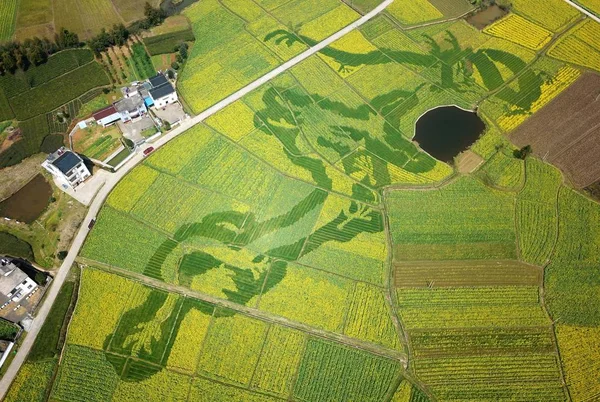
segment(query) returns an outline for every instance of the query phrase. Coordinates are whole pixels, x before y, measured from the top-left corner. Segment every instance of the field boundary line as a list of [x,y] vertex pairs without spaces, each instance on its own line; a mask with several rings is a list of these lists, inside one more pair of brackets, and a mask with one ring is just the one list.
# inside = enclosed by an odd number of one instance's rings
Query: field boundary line
[[[0,380],[0,401],[5,397],[19,370],[25,361],[30,350],[45,321],[74,261],[90,231],[88,224],[96,217],[112,189],[116,186],[124,176],[145,158],[141,153],[136,153],[119,171],[109,178],[95,196],[82,223],[78,232],[74,237],[66,257],[56,273],[53,284],[48,291],[46,299],[39,309],[28,334],[4,375]],[[253,91],[294,66],[328,46],[332,43],[364,24],[387,8],[395,0],[386,0],[372,11],[310,48],[213,105],[196,116],[185,120],[176,128],[169,133],[158,139],[154,144],[154,148],[158,149],[179,135]]]
[[314,337],[338,343],[347,347],[368,352],[381,357],[404,363],[406,359],[406,354],[402,352],[338,333],[322,329],[262,310],[238,304],[233,302],[177,285],[171,284],[140,274],[90,260],[79,261],[94,268],[132,280],[141,285],[155,289],[177,294],[196,300],[204,301],[212,304],[217,308],[225,308],[264,322],[278,325],[300,331]]

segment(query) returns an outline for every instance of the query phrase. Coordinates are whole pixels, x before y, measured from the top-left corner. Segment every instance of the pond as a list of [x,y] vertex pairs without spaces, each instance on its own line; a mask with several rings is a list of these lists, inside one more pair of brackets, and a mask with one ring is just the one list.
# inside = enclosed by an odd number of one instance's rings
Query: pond
[[15,219],[21,222],[30,223],[34,222],[41,214],[45,209],[49,203],[50,198],[52,194],[52,188],[46,181],[42,174],[38,174],[22,188],[4,201],[0,202],[0,216]]
[[420,117],[416,124],[416,134],[414,138],[421,148],[435,158],[443,162],[452,163],[455,156],[468,149],[479,137],[485,129],[485,124],[475,112],[467,111],[454,106],[444,106],[429,111]]

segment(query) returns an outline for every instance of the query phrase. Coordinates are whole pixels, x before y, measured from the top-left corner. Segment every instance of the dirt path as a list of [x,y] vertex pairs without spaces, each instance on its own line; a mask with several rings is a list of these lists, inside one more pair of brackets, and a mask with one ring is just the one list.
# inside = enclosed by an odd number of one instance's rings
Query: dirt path
[[[8,369],[0,381],[0,401],[4,398],[11,384],[25,360],[67,276],[70,268],[79,252],[89,232],[88,227],[89,222],[96,217],[108,195],[124,176],[143,160],[143,153],[139,152],[116,173],[110,175],[95,197],[91,204],[87,215],[69,250],[68,254],[55,276],[53,284],[47,293],[45,301],[38,311],[29,331]],[[329,37],[227,97],[198,115],[183,121],[179,126],[156,141],[153,145],[156,150],[184,132],[238,100],[329,45],[362,25],[380,13],[395,0],[386,0],[372,11]]]

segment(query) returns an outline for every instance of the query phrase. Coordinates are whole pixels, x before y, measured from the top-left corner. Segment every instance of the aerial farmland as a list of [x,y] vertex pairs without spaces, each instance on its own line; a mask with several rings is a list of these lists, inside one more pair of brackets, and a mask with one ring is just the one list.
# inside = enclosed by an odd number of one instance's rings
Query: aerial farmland
[[[123,23],[134,33],[126,41],[98,50],[93,39],[76,49],[62,50],[40,66],[0,76],[0,111],[14,120],[35,120],[75,98],[80,116],[106,97],[118,92],[127,100],[133,87],[153,91],[152,82],[159,77],[171,85],[185,116],[172,125],[163,121],[152,136],[136,143],[116,168],[95,162],[93,177],[105,177],[85,207],[64,252],[46,267],[54,279],[34,318],[25,324],[15,354],[0,363],[0,399],[11,402],[196,401],[276,402],[365,401],[419,402],[434,401],[600,401],[600,13],[595,1],[532,0],[206,0],[163,3],[164,16],[149,29],[138,23],[158,2],[111,0],[78,1],[79,13],[61,0],[6,0],[0,6],[0,39],[7,41],[65,28],[85,39]],[[166,108],[156,107],[147,114],[160,122]],[[117,125],[103,131],[118,139]],[[93,142],[80,130],[75,140]],[[78,19],[56,12],[61,6]],[[85,119],[71,118],[69,129]],[[51,67],[62,74],[44,75]]]

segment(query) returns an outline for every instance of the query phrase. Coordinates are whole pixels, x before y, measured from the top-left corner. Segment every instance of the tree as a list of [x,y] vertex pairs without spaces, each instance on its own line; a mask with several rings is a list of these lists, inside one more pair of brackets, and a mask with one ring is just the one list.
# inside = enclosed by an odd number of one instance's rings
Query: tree
[[524,160],[532,153],[532,149],[530,145],[527,145],[518,150],[515,150],[513,154],[517,158]]
[[179,47],[179,53],[184,60],[187,59],[188,55],[188,47],[187,43],[183,42]]
[[12,72],[16,71],[17,65],[13,53],[7,50],[4,50],[0,55],[5,71]]
[[142,26],[142,28],[146,29],[152,26],[160,25],[166,18],[167,16],[166,12],[160,8],[155,8],[150,5],[150,3],[146,2],[144,8],[144,14],[146,17],[145,21],[147,26]]
[[113,43],[119,46],[123,46],[127,41],[129,38],[130,33],[126,27],[122,24],[115,24],[111,32],[112,40]]
[[55,34],[55,43],[59,49],[63,49],[79,47],[80,43],[78,35],[75,33],[71,32],[64,28],[61,28],[57,34]]
[[175,61],[173,62],[172,62],[171,66],[174,70],[178,70],[179,68],[179,64]]

